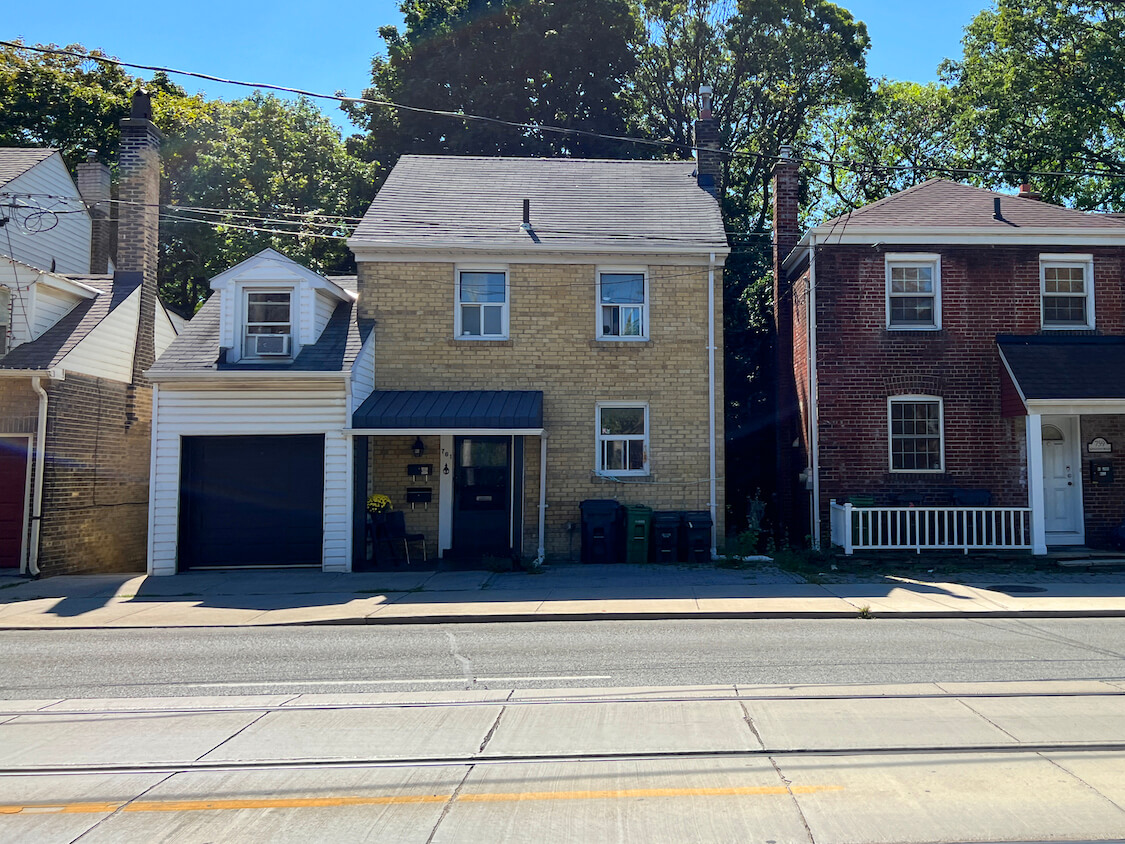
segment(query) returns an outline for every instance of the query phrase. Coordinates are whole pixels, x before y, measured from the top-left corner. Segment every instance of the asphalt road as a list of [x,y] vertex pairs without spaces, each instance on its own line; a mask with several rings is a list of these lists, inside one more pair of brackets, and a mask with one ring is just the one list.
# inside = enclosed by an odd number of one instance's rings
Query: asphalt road
[[1125,619],[1040,620],[858,620],[591,622],[437,625],[0,632],[0,698],[107,697],[281,693],[421,691],[500,688],[515,689],[767,684],[961,682],[1125,678]]

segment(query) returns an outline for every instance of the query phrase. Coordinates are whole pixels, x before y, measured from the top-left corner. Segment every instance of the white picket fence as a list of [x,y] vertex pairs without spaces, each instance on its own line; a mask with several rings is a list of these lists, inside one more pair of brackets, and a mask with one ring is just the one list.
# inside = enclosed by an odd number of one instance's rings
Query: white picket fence
[[917,506],[872,507],[838,504],[834,499],[830,501],[831,540],[849,556],[856,550],[961,550],[966,554],[971,550],[1031,549],[1031,508],[1009,507]]

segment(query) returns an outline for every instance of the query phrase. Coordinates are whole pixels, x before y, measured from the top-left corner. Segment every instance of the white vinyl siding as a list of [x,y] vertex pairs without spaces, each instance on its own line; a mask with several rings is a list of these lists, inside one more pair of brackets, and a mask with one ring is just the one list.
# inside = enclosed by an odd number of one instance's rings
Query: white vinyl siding
[[32,330],[33,338],[37,338],[53,326],[75,307],[81,299],[77,296],[48,287],[43,284],[36,284],[31,292],[32,308]]
[[[67,354],[62,359],[59,364],[64,369],[116,381],[128,383],[132,381],[132,370],[135,351],[136,332],[140,311],[141,288],[138,287]],[[156,319],[160,322],[162,308],[158,308]]]
[[370,395],[375,390],[374,353],[375,338],[371,334],[365,343],[351,368],[351,406],[349,410],[349,418]]
[[[35,206],[27,209],[5,209],[5,216],[14,216],[13,221],[6,226],[0,241],[0,254],[9,254],[7,238],[11,238],[11,253],[14,258],[48,272],[55,261],[55,272],[62,274],[85,274],[90,273],[91,221],[74,183],[59,154],[56,153],[0,187],[0,193],[9,195],[34,194],[34,197],[16,196],[15,201],[21,205]],[[50,215],[52,209],[76,212]]]
[[309,323],[312,327],[312,337],[303,338],[304,344],[312,344],[317,342],[335,310],[339,301],[319,291],[311,291],[313,300],[313,310]]
[[168,347],[174,339],[178,332],[170,315],[163,305],[158,305],[156,311],[154,340],[156,357],[160,356]]
[[342,431],[348,421],[344,384],[342,380],[307,388],[259,386],[247,383],[216,389],[159,386],[154,425],[149,571],[154,574],[175,574],[176,567],[180,480],[180,439],[185,436],[229,435],[256,436],[279,434],[325,434],[324,543],[323,569],[342,572],[350,567],[351,505],[350,470],[351,447]]

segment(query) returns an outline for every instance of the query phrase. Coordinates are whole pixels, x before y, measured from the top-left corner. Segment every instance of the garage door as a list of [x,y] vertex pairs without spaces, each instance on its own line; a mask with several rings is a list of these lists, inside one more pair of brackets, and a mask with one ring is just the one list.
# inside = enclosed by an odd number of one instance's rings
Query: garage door
[[27,491],[28,439],[24,437],[0,437],[0,569],[19,568],[24,526],[24,512]]
[[179,531],[179,569],[202,567],[320,565],[322,560],[322,536],[324,439],[324,436],[186,437],[182,440],[181,503]]

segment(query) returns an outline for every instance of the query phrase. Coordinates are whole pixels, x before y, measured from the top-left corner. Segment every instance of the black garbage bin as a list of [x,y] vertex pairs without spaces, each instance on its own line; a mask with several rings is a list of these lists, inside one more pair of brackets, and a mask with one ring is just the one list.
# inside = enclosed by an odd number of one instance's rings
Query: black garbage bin
[[581,521],[581,559],[583,563],[594,563],[599,564],[619,562],[622,550],[620,503],[615,500],[590,499],[580,503]]
[[652,561],[658,563],[671,563],[678,562],[680,557],[680,531],[682,515],[679,511],[659,511],[653,513],[651,538],[650,542]]
[[713,522],[709,511],[686,511],[683,515],[683,522],[682,533],[685,559],[690,562],[711,562],[711,538]]

